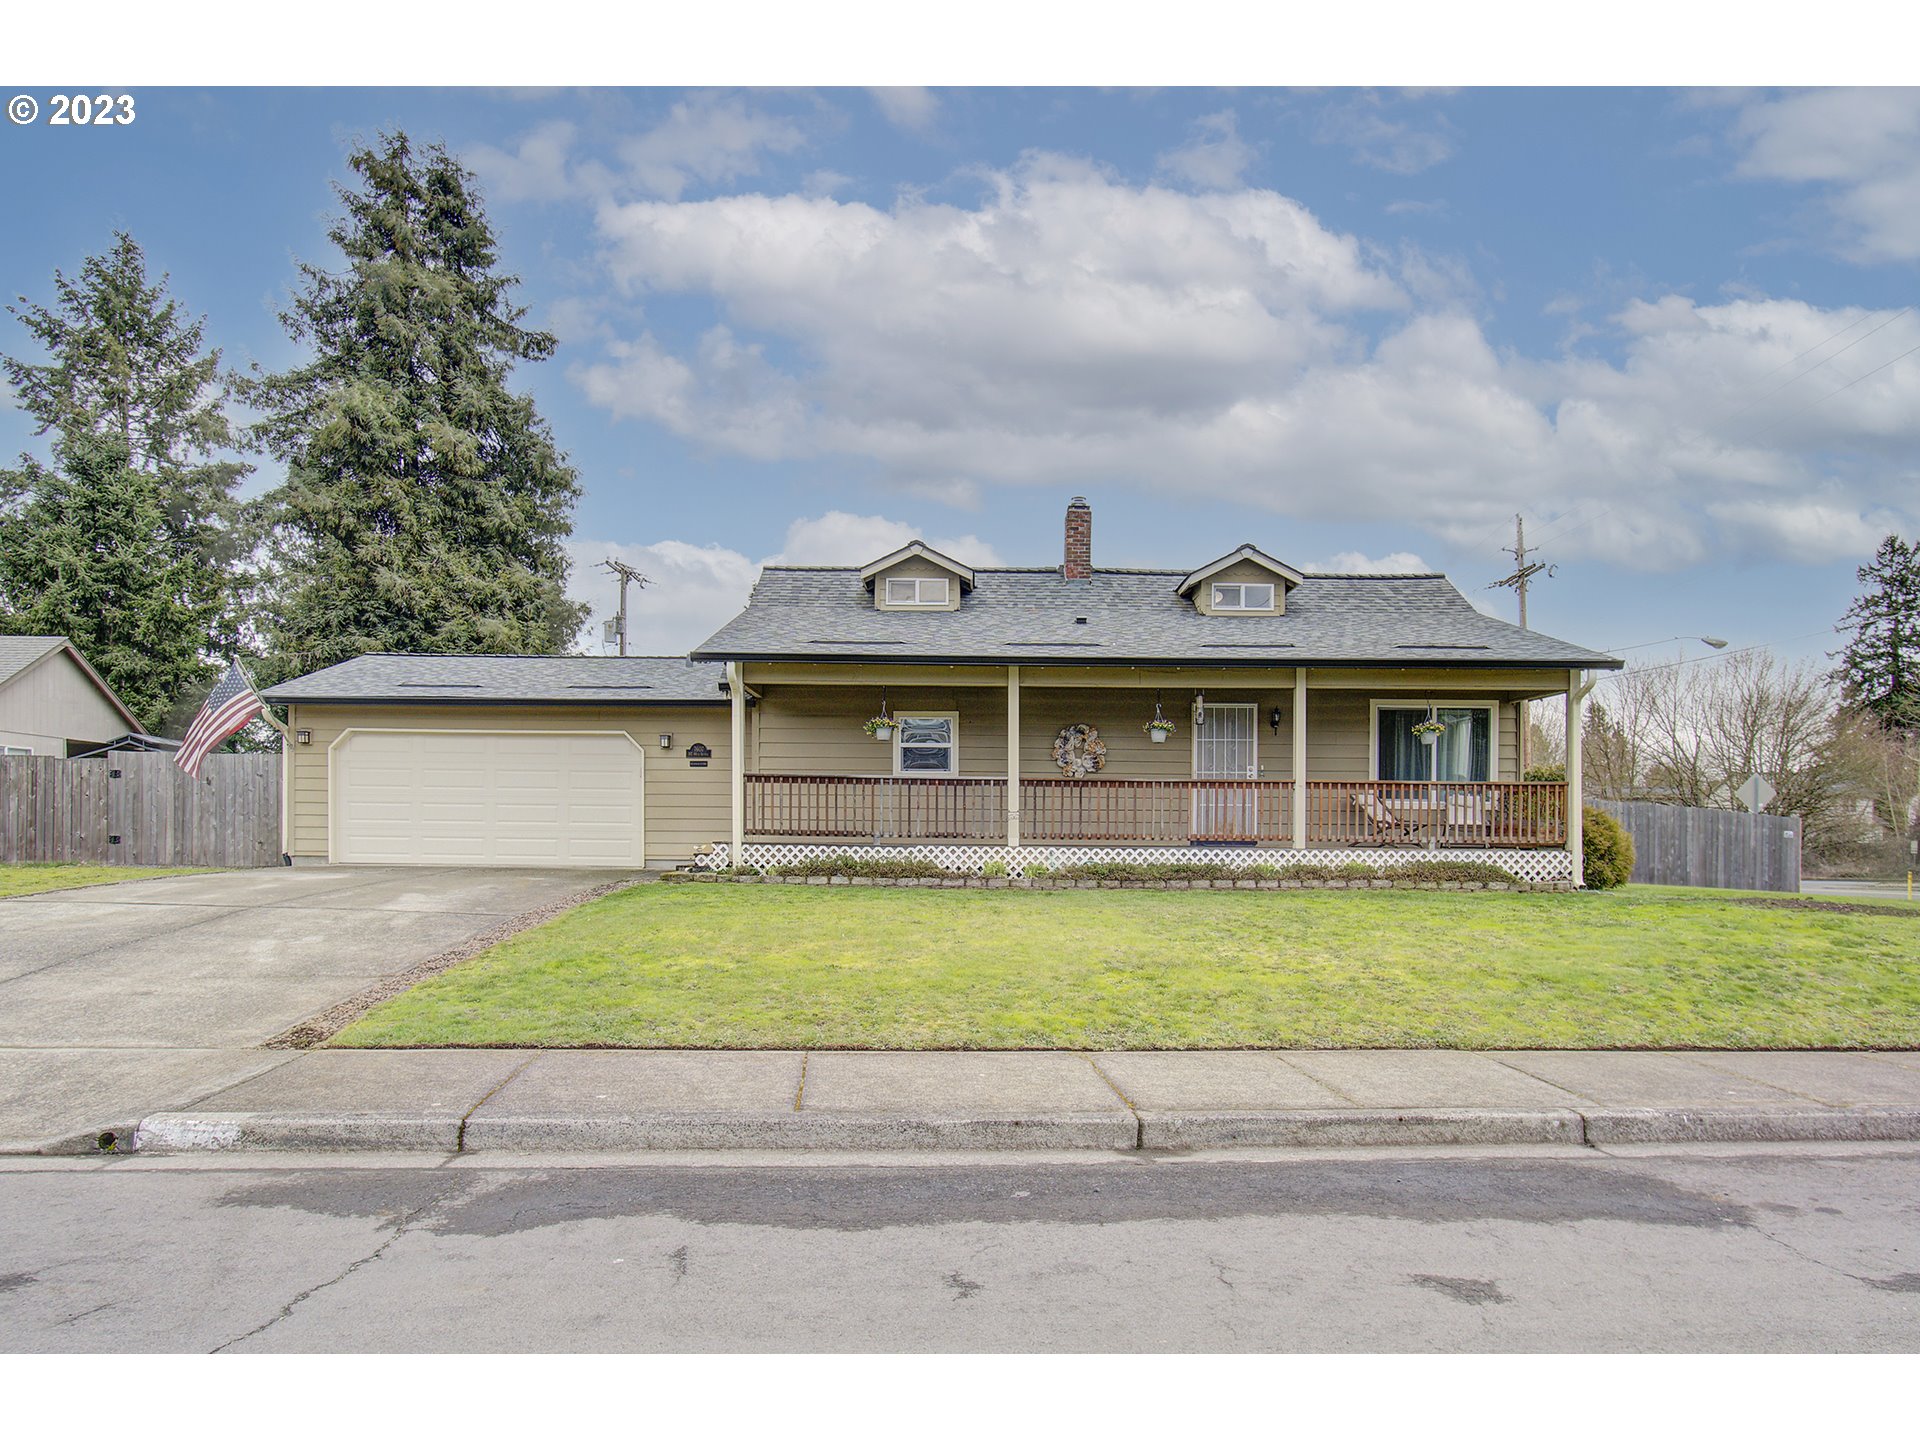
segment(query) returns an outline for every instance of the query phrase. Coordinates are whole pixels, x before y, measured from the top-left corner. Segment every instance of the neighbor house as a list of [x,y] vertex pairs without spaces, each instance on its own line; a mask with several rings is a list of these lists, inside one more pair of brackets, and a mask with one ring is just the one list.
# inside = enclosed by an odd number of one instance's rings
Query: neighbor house
[[[764,864],[827,851],[913,850],[967,866],[1115,856],[1348,857],[1354,850],[1482,855],[1529,879],[1569,878],[1579,846],[1579,717],[1590,671],[1620,668],[1615,658],[1482,615],[1440,574],[1346,575],[1305,572],[1251,544],[1187,569],[1099,568],[1092,561],[1092,510],[1077,497],[1067,509],[1059,567],[975,569],[918,541],[860,567],[765,566],[744,610],[685,659],[368,656],[273,688],[267,698],[290,705],[291,852],[300,859],[434,863]],[[1564,696],[1573,743],[1566,783],[1526,783],[1518,757],[1525,702]]]
[[68,639],[62,636],[0,636],[0,755],[32,755],[64,757],[101,746],[141,726],[112,689]]

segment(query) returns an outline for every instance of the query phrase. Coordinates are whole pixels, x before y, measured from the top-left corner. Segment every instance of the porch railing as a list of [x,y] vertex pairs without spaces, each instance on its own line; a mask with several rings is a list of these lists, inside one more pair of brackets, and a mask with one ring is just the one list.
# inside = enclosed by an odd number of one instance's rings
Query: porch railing
[[1037,779],[1021,781],[1021,837],[1027,842],[1097,842],[1175,844],[1222,842],[1284,842],[1291,838],[1291,782],[1220,780]]
[[1566,838],[1566,785],[1558,783],[1465,782],[1311,781],[1307,782],[1306,827],[1307,844],[1342,847],[1371,845],[1540,848],[1564,845]]
[[1006,781],[997,779],[973,778],[816,776],[749,773],[745,778],[745,828],[749,834],[879,840],[969,840],[990,843],[1004,840],[1006,832]]
[[[1290,781],[1098,779],[1023,779],[1020,783],[1020,829],[1023,842],[1108,844],[1291,843],[1294,786]],[[1563,845],[1566,837],[1566,787],[1559,783],[1310,781],[1305,785],[1307,847],[1542,848]],[[977,778],[748,774],[745,779],[747,833],[758,836],[879,841],[946,840],[999,843],[1006,835],[1006,781]]]

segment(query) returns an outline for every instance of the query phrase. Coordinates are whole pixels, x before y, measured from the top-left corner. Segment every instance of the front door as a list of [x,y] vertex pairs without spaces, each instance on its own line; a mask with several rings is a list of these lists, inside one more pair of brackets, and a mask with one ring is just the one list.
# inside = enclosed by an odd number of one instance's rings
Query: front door
[[[1248,782],[1258,778],[1256,722],[1257,708],[1254,704],[1205,704],[1202,721],[1194,728],[1193,768],[1195,781]],[[1252,785],[1228,783],[1213,785],[1195,783],[1193,799],[1192,839],[1214,841],[1251,841],[1258,838],[1258,795]]]

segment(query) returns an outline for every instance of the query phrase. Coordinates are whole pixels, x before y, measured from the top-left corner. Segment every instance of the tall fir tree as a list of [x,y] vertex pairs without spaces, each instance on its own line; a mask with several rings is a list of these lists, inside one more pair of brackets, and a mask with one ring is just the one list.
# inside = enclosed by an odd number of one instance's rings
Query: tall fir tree
[[198,560],[168,537],[166,488],[152,471],[134,466],[121,435],[80,430],[57,440],[52,469],[26,456],[21,469],[0,474],[0,597],[11,633],[66,635],[96,667],[147,731],[158,731],[187,693],[198,698],[207,605],[197,597]]
[[567,537],[579,482],[530,399],[507,388],[513,364],[549,358],[555,337],[520,325],[526,312],[508,299],[519,280],[498,271],[495,243],[471,175],[437,145],[419,148],[398,132],[349,156],[359,188],[336,187],[345,210],[328,233],[347,263],[342,274],[302,263],[302,285],[282,323],[314,356],[298,368],[249,380],[245,393],[265,414],[255,433],[288,470],[275,501],[277,579],[264,672],[283,677],[374,651],[558,653],[573,640],[586,610],[566,599]]
[[[222,663],[243,648],[249,529],[235,489],[252,468],[238,457],[219,350],[205,348],[205,317],[188,320],[168,291],[167,276],[150,282],[143,252],[130,235],[119,231],[109,252],[86,259],[77,277],[55,271],[53,303],[8,306],[45,353],[45,361],[0,355],[0,367],[40,435],[55,435],[53,469],[23,455],[19,468],[0,473],[0,630],[68,633],[151,728],[195,703]],[[66,516],[91,510],[111,518],[113,544],[66,543]],[[72,608],[75,596],[113,596],[116,608],[97,612]],[[151,641],[156,616],[181,629],[181,635]],[[136,535],[124,528],[137,518],[153,527],[152,535]],[[116,499],[101,489],[116,485],[128,492]],[[36,536],[28,518],[52,528]]]
[[1871,562],[1856,571],[1863,589],[1837,627],[1851,637],[1837,656],[1841,663],[1835,675],[1849,704],[1871,715],[1887,728],[1920,736],[1920,543],[1910,543],[1891,533],[1883,540]]

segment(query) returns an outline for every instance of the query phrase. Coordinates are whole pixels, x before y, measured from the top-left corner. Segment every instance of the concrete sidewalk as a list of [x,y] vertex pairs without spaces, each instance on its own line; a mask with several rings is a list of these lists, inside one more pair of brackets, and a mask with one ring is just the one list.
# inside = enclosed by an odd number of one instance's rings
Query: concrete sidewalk
[[[404,1150],[442,1153],[756,1149],[881,1150],[1165,1149],[1270,1146],[1920,1139],[1920,1053],[1311,1051],[1305,1052],[809,1052],[332,1050],[305,1052],[179,1109],[146,1116],[133,1139],[138,1150],[162,1153],[199,1150]],[[53,1149],[91,1149],[96,1137],[75,1134]]]

